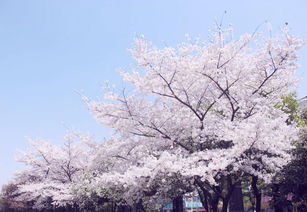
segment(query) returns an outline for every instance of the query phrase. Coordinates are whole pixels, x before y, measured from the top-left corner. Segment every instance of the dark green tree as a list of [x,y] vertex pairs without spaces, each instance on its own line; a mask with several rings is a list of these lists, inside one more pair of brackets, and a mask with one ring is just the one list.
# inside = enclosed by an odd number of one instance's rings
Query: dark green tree
[[299,211],[307,211],[307,165],[307,110],[299,108],[299,104],[294,94],[289,96],[284,97],[284,101],[277,107],[280,107],[289,114],[288,122],[295,122],[301,127],[301,131],[298,139],[295,143],[295,149],[292,150],[293,157],[289,164],[284,167],[281,172],[276,175],[274,181],[271,185],[271,194],[273,198],[273,205],[276,211],[280,211],[284,208],[294,207],[293,206],[297,207]]

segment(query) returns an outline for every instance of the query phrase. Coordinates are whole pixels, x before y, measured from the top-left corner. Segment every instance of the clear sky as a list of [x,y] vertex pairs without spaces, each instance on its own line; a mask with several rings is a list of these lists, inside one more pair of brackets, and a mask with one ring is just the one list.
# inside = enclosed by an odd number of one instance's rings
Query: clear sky
[[[289,23],[292,34],[307,38],[307,0],[301,0],[227,0],[221,1],[197,0],[86,0],[81,1],[75,0],[0,0],[0,185],[7,182],[12,176],[12,172],[22,166],[13,160],[18,154],[17,149],[26,149],[26,137],[37,138],[45,138],[60,144],[67,128],[73,128],[81,131],[95,134],[100,139],[108,132],[95,122],[76,90],[94,98],[101,95],[101,87],[106,79],[122,87],[122,82],[117,71],[118,68],[128,69],[134,62],[131,58],[127,48],[131,47],[133,38],[141,34],[158,45],[173,45],[184,40],[186,32],[192,36],[199,36],[204,40],[208,38],[208,29],[213,26],[216,18],[220,19],[226,9],[227,13],[223,19],[226,27],[230,22],[235,29],[236,36],[246,32],[253,32],[258,25],[266,21],[271,23],[275,31],[284,26],[285,22]],[[307,96],[307,47],[301,50],[299,75],[305,78],[301,83],[298,93],[298,97]]]

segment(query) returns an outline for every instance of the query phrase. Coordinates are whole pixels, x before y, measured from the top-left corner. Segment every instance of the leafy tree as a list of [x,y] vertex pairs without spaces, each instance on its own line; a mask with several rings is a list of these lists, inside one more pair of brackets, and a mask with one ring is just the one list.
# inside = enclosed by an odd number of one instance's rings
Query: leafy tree
[[282,207],[287,207],[296,206],[301,211],[307,210],[307,197],[306,193],[307,187],[307,169],[306,165],[307,161],[307,122],[306,109],[300,110],[298,102],[294,95],[291,95],[284,98],[283,108],[290,116],[288,122],[296,122],[301,128],[299,139],[295,143],[295,147],[292,151],[292,159],[289,164],[286,165],[275,177],[275,182],[271,186],[272,188],[273,204],[276,210],[282,210]]

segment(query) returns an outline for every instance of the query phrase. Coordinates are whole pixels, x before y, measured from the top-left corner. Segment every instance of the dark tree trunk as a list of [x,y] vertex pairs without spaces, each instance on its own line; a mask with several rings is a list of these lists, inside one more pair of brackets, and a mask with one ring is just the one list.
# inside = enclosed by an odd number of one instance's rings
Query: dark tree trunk
[[229,197],[225,197],[227,198],[223,198],[223,202],[222,211],[220,212],[227,212],[228,210],[228,206],[230,199]]
[[200,197],[201,202],[205,208],[207,212],[218,212],[218,210],[219,196],[215,193],[211,193],[207,190],[206,189],[203,182],[202,182],[198,179],[196,179],[195,184],[197,186],[199,195]]
[[131,211],[134,212],[141,212],[145,211],[142,203],[142,200],[141,200],[137,202],[134,206]]
[[253,191],[256,201],[255,201],[256,203],[256,212],[260,212],[261,210],[261,193],[257,186],[258,177],[256,176],[252,176],[252,186],[251,184]]
[[218,206],[219,198],[217,196],[213,196],[215,197],[212,197],[211,205],[212,211],[213,212],[218,212]]
[[208,200],[208,196],[209,195],[205,194],[199,190],[198,189],[198,194],[200,198],[200,200],[206,211],[206,212],[210,212],[209,209]]
[[279,205],[274,205],[274,212],[283,212],[283,207]]
[[281,197],[279,193],[281,191],[279,191],[280,189],[278,184],[273,184],[272,187],[273,199],[274,211],[277,212],[283,212],[283,205],[282,203],[283,197]]
[[131,210],[129,206],[125,205],[121,205],[117,207],[117,212],[131,212]]
[[184,211],[183,204],[183,198],[182,196],[178,196],[180,197],[175,197],[177,198],[173,199],[173,212],[182,212]]
[[[234,185],[233,191],[228,191],[232,194],[231,195],[229,202],[229,211],[232,212],[244,212],[243,197],[242,191],[241,180]],[[224,207],[224,201],[223,203],[223,209]],[[227,202],[227,198],[225,198],[226,200]],[[228,207],[226,206],[225,206],[226,208]]]
[[115,202],[112,202],[111,205],[111,212],[116,212],[116,210],[117,206]]
[[206,212],[209,212],[208,197],[206,195],[204,198],[204,202],[205,204],[204,205]]

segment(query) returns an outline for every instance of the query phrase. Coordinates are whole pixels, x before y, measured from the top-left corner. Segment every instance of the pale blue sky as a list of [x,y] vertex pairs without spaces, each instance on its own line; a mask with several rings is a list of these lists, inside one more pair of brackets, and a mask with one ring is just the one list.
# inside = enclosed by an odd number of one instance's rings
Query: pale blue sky
[[[26,149],[26,137],[42,137],[60,144],[67,128],[74,128],[84,132],[94,133],[100,139],[106,134],[106,130],[99,126],[89,113],[76,91],[80,91],[92,97],[100,96],[101,86],[106,79],[121,87],[122,83],[116,69],[121,68],[129,68],[133,63],[127,48],[131,47],[133,38],[141,34],[159,45],[172,45],[185,40],[184,34],[188,33],[192,36],[199,36],[206,40],[208,36],[208,28],[213,26],[215,18],[220,18],[225,10],[227,11],[224,21],[225,25],[230,23],[234,26],[236,35],[246,32],[253,32],[258,25],[268,20],[276,31],[288,21],[292,34],[303,37],[307,36],[307,0],[256,0],[252,1],[240,0],[226,0],[222,1],[200,0],[102,0],[98,1],[90,0],[47,0],[0,0],[0,179],[0,185],[8,181],[12,176],[13,170],[21,167],[14,159],[17,154],[17,149]],[[307,51],[305,47],[300,53],[301,57],[299,75],[305,78],[299,90],[298,95],[303,96],[307,95],[307,70]]]

